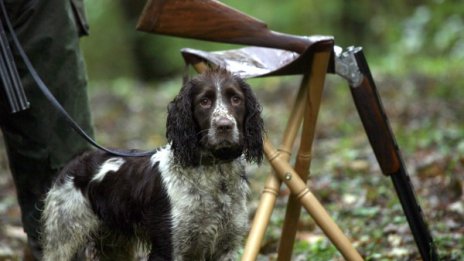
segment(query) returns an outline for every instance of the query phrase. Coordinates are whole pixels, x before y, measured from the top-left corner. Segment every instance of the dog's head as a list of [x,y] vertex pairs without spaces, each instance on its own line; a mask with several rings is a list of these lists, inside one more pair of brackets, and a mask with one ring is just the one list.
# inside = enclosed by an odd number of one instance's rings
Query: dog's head
[[261,108],[249,86],[240,78],[223,69],[212,69],[190,80],[181,88],[180,92],[168,106],[167,133],[167,138],[174,153],[175,160],[184,166],[194,166],[199,164],[203,155],[210,155],[219,160],[232,160],[244,154],[247,161],[260,163],[262,159],[263,147],[263,121],[261,117]]

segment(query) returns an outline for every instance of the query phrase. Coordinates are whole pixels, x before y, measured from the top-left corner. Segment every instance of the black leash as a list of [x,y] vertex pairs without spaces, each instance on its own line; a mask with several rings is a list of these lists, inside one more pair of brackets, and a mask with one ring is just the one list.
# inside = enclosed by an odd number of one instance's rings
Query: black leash
[[48,88],[44,83],[34,68],[26,54],[22,48],[16,35],[14,31],[6,11],[3,0],[0,0],[0,8],[1,14],[4,18],[7,28],[16,48],[20,55],[29,72],[36,83],[38,87],[45,96],[58,111],[65,119],[69,123],[70,127],[89,143],[93,146],[99,149],[115,156],[126,157],[142,157],[152,155],[156,150],[143,152],[133,151],[127,152],[111,150],[100,145],[85,132],[73,119],[66,111],[53,95]]

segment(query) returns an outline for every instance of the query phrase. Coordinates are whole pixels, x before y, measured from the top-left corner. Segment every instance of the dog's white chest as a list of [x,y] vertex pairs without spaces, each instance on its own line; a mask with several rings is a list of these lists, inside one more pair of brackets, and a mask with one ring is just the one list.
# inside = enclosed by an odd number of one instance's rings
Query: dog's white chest
[[[175,260],[182,260],[184,256],[198,260],[210,259],[219,252],[226,251],[227,245],[233,243],[240,243],[235,241],[240,241],[247,229],[248,217],[246,203],[249,189],[247,183],[242,176],[244,172],[243,165],[239,162],[222,165],[184,169],[166,169],[162,171],[162,179],[170,199],[172,224],[172,235]],[[160,168],[164,165],[160,161]]]

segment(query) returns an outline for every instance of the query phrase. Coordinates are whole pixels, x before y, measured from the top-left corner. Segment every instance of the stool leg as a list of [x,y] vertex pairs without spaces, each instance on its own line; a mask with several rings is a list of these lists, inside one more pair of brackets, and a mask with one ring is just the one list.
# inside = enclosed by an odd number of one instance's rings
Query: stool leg
[[[309,78],[308,85],[309,92],[305,109],[300,146],[296,159],[295,170],[298,173],[302,180],[306,181],[309,175],[309,171],[311,160],[311,150],[315,134],[315,130],[327,69],[329,60],[329,53],[316,53],[314,57]],[[278,251],[278,260],[283,261],[291,259],[292,252],[296,234],[297,226],[301,210],[301,205],[293,193],[289,198],[287,205],[286,213]]]
[[316,223],[335,246],[346,260],[363,260],[361,256],[341,230],[316,198],[310,191],[303,180],[298,175],[286,160],[282,158],[281,153],[277,151],[266,138],[264,145],[264,150],[266,155],[279,178],[284,181],[291,191],[315,221]]
[[[281,182],[274,173],[271,173],[266,181],[251,227],[245,246],[244,252],[242,256],[242,261],[256,260],[272,213],[280,188]],[[288,161],[291,155],[291,150],[293,145],[299,128],[302,122],[306,99],[307,88],[305,80],[303,80],[292,109],[283,138],[282,144],[279,151],[283,153],[283,157]]]
[[243,254],[241,258],[242,261],[249,261],[256,260],[259,253],[264,236],[269,223],[276,200],[281,183],[274,173],[271,173],[266,181],[266,183],[261,195],[258,207],[257,207],[246,242]]

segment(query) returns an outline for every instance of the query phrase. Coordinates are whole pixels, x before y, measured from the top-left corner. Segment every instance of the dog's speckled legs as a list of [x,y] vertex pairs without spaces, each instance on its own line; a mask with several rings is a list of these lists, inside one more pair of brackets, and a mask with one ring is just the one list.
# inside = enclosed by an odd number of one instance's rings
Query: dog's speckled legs
[[97,218],[93,213],[88,205],[88,202],[80,192],[74,188],[72,180],[68,179],[60,186],[54,186],[48,194],[45,201],[44,218],[44,229],[42,237],[44,246],[44,261],[64,261],[71,260],[80,247],[84,246],[99,227],[99,222]]

